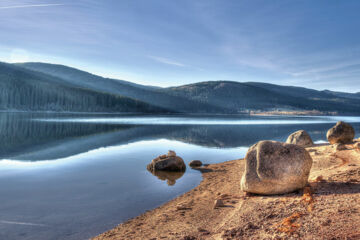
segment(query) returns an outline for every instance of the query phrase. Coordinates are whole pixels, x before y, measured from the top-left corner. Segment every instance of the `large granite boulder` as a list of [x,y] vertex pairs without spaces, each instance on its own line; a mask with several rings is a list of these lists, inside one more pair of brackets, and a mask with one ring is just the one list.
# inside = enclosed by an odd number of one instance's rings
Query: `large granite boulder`
[[309,174],[312,164],[312,159],[308,152],[302,147],[292,144],[283,143],[274,141],[261,141],[250,147],[246,155],[245,160],[246,164],[244,173],[241,180],[241,189],[246,192],[268,195],[275,194],[281,194],[291,192],[304,187],[307,183]]
[[313,144],[313,142],[309,134],[304,130],[300,130],[291,134],[287,139],[286,143],[293,144],[304,147],[311,147]]
[[147,165],[147,169],[152,172],[157,171],[184,171],[186,170],[186,166],[182,158],[178,156],[175,155],[177,154],[173,151],[168,151],[170,152],[166,155],[162,155],[154,159],[153,159],[151,163]]
[[338,122],[337,122],[335,126],[328,130],[327,135],[326,135],[328,140],[330,144],[341,143],[343,144],[350,143],[352,142],[355,136],[355,132],[353,127],[350,124],[340,121]]

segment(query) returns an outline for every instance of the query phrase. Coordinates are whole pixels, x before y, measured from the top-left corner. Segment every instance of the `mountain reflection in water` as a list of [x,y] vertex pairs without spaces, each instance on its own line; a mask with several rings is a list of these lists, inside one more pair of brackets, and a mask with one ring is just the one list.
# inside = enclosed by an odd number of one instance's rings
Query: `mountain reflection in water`
[[[214,148],[223,148],[248,147],[260,140],[266,139],[284,141],[290,133],[302,129],[308,131],[314,141],[325,140],[326,131],[332,126],[334,121],[326,123],[308,124],[277,124],[241,125],[188,125],[177,125],[171,124],[171,117],[168,125],[163,124],[159,125],[115,124],[96,123],[96,119],[102,116],[94,115],[88,116],[80,115],[81,119],[88,117],[95,121],[87,122],[77,121],[79,115],[64,114],[12,113],[0,113],[0,140],[2,144],[0,148],[0,158],[35,161],[56,159],[63,158],[104,147],[119,145],[145,140],[165,139],[174,140],[196,145]],[[67,121],[42,121],[50,118],[55,120],[57,116],[60,119],[67,119]],[[359,131],[359,123],[352,123],[357,133]],[[230,120],[223,116],[222,122]],[[275,120],[269,117],[261,120]],[[250,118],[244,115],[237,118]],[[112,116],[106,115],[110,120]],[[137,118],[133,116],[134,120],[143,116]],[[296,122],[302,119],[298,118]]]

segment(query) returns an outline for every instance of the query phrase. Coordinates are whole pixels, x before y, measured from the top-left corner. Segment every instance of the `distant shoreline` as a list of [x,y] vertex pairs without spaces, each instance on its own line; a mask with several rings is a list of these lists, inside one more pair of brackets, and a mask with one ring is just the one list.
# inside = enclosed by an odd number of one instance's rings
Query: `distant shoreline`
[[145,113],[137,112],[84,112],[62,111],[40,111],[28,110],[30,111],[24,110],[0,110],[0,113],[26,113],[59,114],[82,114],[99,115],[103,114],[114,115],[147,115],[170,116],[177,116],[181,115],[194,116],[359,116],[352,114],[353,115],[344,114],[340,114],[336,112],[327,112],[313,111],[315,110],[309,111],[256,111],[233,113],[175,113],[149,113],[143,112]]
[[336,112],[322,112],[314,110],[310,111],[262,111],[253,111],[248,115],[257,116],[287,116],[285,115],[292,116],[341,116],[341,114],[339,114]]

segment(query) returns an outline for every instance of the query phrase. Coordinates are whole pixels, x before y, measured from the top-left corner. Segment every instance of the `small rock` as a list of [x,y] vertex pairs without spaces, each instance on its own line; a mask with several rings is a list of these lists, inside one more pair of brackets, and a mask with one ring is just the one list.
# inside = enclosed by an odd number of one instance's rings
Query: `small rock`
[[177,211],[182,210],[188,210],[192,209],[188,206],[184,205],[178,205],[176,208],[176,210],[179,210]]
[[185,236],[181,239],[184,240],[196,240],[196,237],[192,236]]
[[316,182],[320,182],[324,181],[324,179],[322,175],[318,176],[313,180]]
[[357,149],[359,149],[360,151],[360,142],[358,142],[354,144],[354,148]]
[[189,165],[191,167],[198,167],[202,166],[202,162],[199,160],[194,160],[190,162]]
[[225,206],[224,205],[223,201],[221,199],[216,199],[218,200],[215,200],[213,209],[214,208],[215,209],[221,207]]
[[341,143],[345,144],[346,143],[350,143],[353,141],[355,134],[354,128],[349,124],[341,121],[339,121],[335,126],[328,130],[327,135],[326,135],[328,140],[330,144]]
[[219,197],[222,199],[225,199],[231,197],[227,194],[223,194]]
[[169,150],[167,156],[170,157],[176,157],[176,152],[172,150]]
[[329,226],[331,224],[331,220],[329,219],[325,221],[320,225],[325,226]]
[[339,143],[335,145],[335,150],[338,151],[346,150],[347,149],[345,145],[340,143]]
[[244,230],[248,230],[246,231],[251,230],[259,229],[259,227],[258,226],[253,224],[254,223],[249,222],[245,227]]
[[205,229],[199,227],[199,228],[196,229],[200,232],[210,232]]

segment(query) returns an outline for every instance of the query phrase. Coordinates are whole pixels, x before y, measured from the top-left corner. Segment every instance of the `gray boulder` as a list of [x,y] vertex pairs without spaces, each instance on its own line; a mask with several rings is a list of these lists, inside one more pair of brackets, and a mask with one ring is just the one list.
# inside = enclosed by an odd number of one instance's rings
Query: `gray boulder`
[[340,121],[338,122],[337,122],[335,126],[328,130],[327,135],[326,135],[328,140],[330,144],[341,143],[343,144],[350,143],[352,142],[355,136],[355,132],[353,127],[350,124]]
[[293,144],[304,147],[311,147],[313,144],[313,142],[309,134],[304,130],[300,130],[291,134],[287,139],[286,143]]
[[182,158],[178,156],[175,155],[177,154],[173,151],[168,151],[170,152],[166,155],[162,155],[154,159],[153,159],[151,163],[147,165],[147,169],[152,172],[157,171],[184,171],[186,170],[186,166]]
[[250,147],[246,155],[245,160],[246,164],[244,173],[241,180],[241,189],[246,192],[268,195],[288,193],[304,187],[307,183],[312,163],[312,159],[309,153],[302,147],[292,144],[283,143],[274,141],[261,141]]

